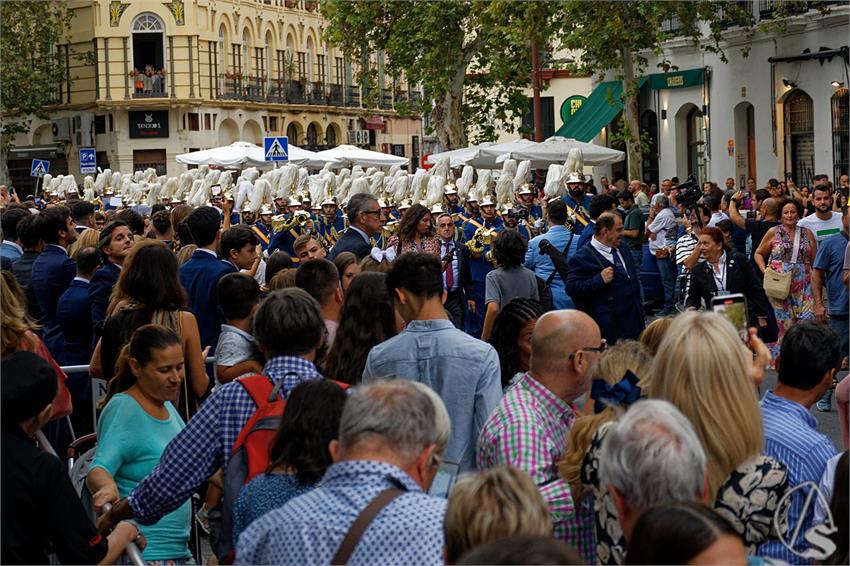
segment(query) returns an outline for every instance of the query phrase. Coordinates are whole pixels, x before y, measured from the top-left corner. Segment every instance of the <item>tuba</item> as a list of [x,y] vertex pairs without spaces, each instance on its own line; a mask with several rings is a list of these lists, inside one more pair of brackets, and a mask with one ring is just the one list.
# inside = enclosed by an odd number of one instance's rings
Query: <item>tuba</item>
[[310,213],[306,211],[300,210],[292,214],[291,219],[286,219],[284,214],[277,215],[272,218],[272,226],[273,232],[288,231],[292,229],[297,225],[303,230],[310,221]]

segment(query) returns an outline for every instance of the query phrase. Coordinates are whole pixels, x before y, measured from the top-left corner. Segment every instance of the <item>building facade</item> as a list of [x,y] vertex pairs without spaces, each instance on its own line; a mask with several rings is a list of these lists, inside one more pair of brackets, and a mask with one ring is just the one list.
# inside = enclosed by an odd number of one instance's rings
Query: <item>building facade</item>
[[[641,132],[650,138],[650,151],[643,155],[643,180],[651,184],[677,175],[682,181],[691,174],[699,181],[711,180],[722,184],[730,176],[740,188],[751,176],[761,188],[769,178],[793,179],[798,186],[809,185],[814,174],[827,173],[834,181],[847,172],[850,159],[850,114],[848,110],[848,38],[850,34],[850,5],[844,2],[810,2],[785,19],[783,32],[757,33],[749,39],[744,30],[731,26],[725,31],[723,47],[729,62],[725,64],[717,55],[703,51],[683,37],[673,39],[664,46],[664,54],[679,70],[649,74],[642,78],[639,102]],[[606,145],[618,125],[622,104],[600,110],[591,101],[606,98],[612,91],[618,98],[622,88],[612,76],[596,78],[596,85],[587,102],[562,134]],[[778,0],[759,0],[741,3],[752,11],[758,23],[773,19]],[[595,176],[605,175],[626,179],[628,165],[624,162],[594,169]],[[650,54],[648,69],[655,70],[660,59]],[[676,32],[678,23],[670,20],[670,30]]]
[[50,120],[34,120],[30,132],[16,137],[9,163],[13,183],[24,188],[33,183],[28,173],[32,157],[51,160],[51,174],[72,173],[79,176],[79,148],[95,147],[98,167],[126,172],[154,166],[160,174],[177,175],[183,168],[174,158],[180,153],[226,145],[239,140],[260,144],[265,135],[287,135],[291,144],[314,151],[349,143],[410,158],[412,170],[419,161],[422,130],[419,115],[402,116],[393,110],[395,103],[408,100],[416,112],[420,95],[416,88],[384,74],[380,55],[369,62],[379,70],[379,93],[370,93],[357,82],[357,65],[325,42],[318,2],[306,0],[206,0],[158,2],[151,0],[68,0],[75,14],[69,37],[56,48],[67,69],[66,80],[56,88],[56,105],[49,108]]

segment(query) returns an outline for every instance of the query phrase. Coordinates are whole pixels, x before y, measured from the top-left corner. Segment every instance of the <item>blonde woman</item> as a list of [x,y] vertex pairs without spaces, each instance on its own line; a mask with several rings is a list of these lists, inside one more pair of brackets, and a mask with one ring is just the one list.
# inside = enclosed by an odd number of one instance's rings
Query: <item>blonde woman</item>
[[88,247],[92,247],[97,248],[100,238],[100,231],[92,228],[87,228],[81,232],[76,241],[68,247],[68,253],[71,258],[76,259],[79,251]]
[[732,324],[718,314],[689,312],[677,316],[668,330],[649,371],[650,383],[648,393],[650,397],[664,399],[675,405],[693,424],[708,458],[708,494],[715,507],[744,538],[752,551],[773,533],[771,529],[773,515],[779,500],[787,487],[787,471],[782,463],[761,455],[765,446],[757,390],[770,356],[754,329],[750,329],[749,343],[757,357],[743,344]]
[[588,404],[585,414],[577,419],[570,431],[566,450],[559,464],[560,475],[569,483],[575,500],[593,492],[596,523],[596,558],[598,564],[622,564],[627,544],[617,518],[616,508],[610,494],[601,486],[599,478],[599,459],[601,446],[607,432],[607,425],[614,421],[622,410],[639,399],[652,359],[645,347],[637,341],[621,341],[607,350],[600,359],[595,371],[591,392],[587,397],[593,400],[593,405]]
[[454,487],[448,500],[444,523],[446,564],[453,564],[466,552],[481,545],[513,536],[530,536],[551,537],[552,527],[548,509],[534,481],[523,471],[509,467],[495,467],[482,472],[462,477]]

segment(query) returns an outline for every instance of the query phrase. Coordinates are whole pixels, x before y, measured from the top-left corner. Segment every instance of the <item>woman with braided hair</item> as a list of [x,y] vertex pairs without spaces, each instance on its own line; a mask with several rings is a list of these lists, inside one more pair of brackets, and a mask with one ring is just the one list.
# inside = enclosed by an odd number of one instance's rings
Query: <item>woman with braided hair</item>
[[538,300],[527,298],[518,298],[511,301],[502,308],[495,320],[492,333],[489,342],[496,350],[499,356],[502,386],[504,390],[516,374],[528,371],[531,348],[531,337],[536,321],[543,313],[543,308]]

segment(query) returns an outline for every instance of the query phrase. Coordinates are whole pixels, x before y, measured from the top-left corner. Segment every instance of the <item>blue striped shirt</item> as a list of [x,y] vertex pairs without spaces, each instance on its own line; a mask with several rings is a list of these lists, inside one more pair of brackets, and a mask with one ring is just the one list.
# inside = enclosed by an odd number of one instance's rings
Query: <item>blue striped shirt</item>
[[[769,390],[760,403],[762,412],[765,440],[764,453],[782,462],[787,466],[789,490],[806,481],[818,483],[826,467],[827,462],[835,453],[834,445],[828,437],[816,431],[817,422],[813,415],[801,404],[776,395]],[[793,496],[788,512],[787,531],[782,533],[784,539],[789,543],[799,520],[803,521],[797,540],[791,545],[798,551],[804,550],[808,545],[803,538],[803,534],[814,525],[814,505],[801,517],[805,498],[801,492]],[[772,540],[759,547],[758,555],[786,561],[791,564],[806,564],[811,562],[789,551],[779,540]]]
[[[218,388],[201,406],[198,412],[189,421],[184,429],[169,443],[153,471],[140,482],[127,498],[136,521],[149,526],[184,503],[198,487],[220,468],[226,467],[235,441],[242,429],[255,412],[257,407],[247,390],[235,380]],[[323,378],[311,361],[296,357],[280,356],[270,359],[265,365],[263,374],[275,381],[282,381],[281,393],[284,400],[299,382]]]

